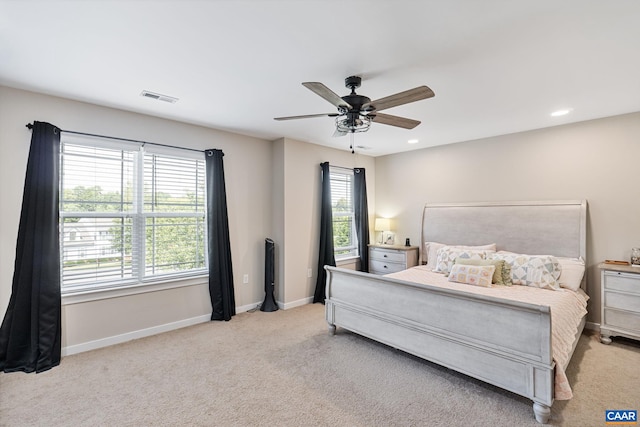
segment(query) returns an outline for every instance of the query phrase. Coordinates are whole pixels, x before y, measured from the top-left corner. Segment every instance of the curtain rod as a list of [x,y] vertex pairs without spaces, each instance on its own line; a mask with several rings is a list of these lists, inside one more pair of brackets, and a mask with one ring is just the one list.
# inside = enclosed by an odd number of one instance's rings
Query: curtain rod
[[345,170],[352,171],[355,169],[361,169],[359,168],[350,168],[339,166],[331,165],[330,163],[330,168],[336,168]]
[[[189,148],[175,146],[151,142],[140,140],[129,139],[89,133],[74,131],[60,129],[60,132],[87,136],[117,140],[129,142],[140,143],[144,145],[148,144],[150,145],[166,147],[171,148],[175,148],[192,151],[199,152],[204,152],[209,150],[200,150]],[[30,131],[33,127],[33,123],[29,123],[25,125]]]

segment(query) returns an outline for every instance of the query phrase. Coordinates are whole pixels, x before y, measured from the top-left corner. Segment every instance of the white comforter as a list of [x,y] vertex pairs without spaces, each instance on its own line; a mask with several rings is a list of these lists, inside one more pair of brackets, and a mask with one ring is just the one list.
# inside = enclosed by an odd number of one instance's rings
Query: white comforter
[[435,273],[425,266],[418,266],[400,272],[386,275],[393,278],[423,284],[460,290],[460,291],[492,296],[493,297],[508,299],[550,307],[552,324],[552,350],[555,363],[555,400],[567,400],[572,398],[572,392],[564,370],[568,363],[578,327],[585,314],[588,297],[581,289],[577,292],[569,290],[556,291],[525,286],[505,286],[495,285],[489,288],[451,282],[441,273]]

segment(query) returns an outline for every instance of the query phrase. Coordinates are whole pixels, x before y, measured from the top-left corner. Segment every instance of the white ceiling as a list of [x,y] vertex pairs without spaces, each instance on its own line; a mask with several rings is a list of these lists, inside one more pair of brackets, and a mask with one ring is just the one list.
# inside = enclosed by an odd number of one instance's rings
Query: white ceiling
[[[640,111],[640,2],[636,0],[484,0],[424,0],[420,1],[348,0],[78,1],[0,0],[0,84],[192,123],[272,140],[284,137],[348,150],[349,137],[333,138],[334,121],[327,117],[281,122],[273,117],[334,112],[333,106],[300,84],[306,81],[320,81],[341,96],[348,94],[343,79],[354,74],[364,78],[358,93],[376,99],[425,84],[435,92],[436,97],[383,111],[423,122],[412,131],[374,123],[368,132],[355,134],[355,145],[369,147],[361,153],[375,156],[621,114]],[[139,96],[143,89],[179,98],[175,105]],[[572,108],[570,115],[550,118],[552,110]],[[419,144],[407,144],[408,139],[419,139]]]

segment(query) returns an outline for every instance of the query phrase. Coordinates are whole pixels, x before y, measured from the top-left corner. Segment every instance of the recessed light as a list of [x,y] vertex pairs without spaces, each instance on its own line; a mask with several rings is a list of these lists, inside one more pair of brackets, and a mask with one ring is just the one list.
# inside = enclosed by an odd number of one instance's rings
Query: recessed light
[[411,139],[407,141],[410,144],[415,144],[419,142],[419,140],[417,139]]
[[552,117],[556,117],[563,116],[570,113],[573,110],[571,109],[562,109],[560,110],[554,111],[551,115]]

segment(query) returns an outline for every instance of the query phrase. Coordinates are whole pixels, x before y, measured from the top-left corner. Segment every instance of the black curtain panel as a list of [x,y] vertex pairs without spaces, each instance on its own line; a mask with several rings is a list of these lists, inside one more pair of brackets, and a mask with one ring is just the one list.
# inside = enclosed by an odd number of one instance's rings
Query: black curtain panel
[[329,163],[325,162],[320,165],[322,170],[322,185],[321,206],[320,227],[319,256],[317,270],[317,278],[313,302],[315,303],[319,302],[324,304],[325,299],[326,277],[325,265],[336,266],[335,262],[333,236],[332,211],[331,202],[331,189]]
[[354,212],[356,233],[358,242],[360,262],[360,271],[368,272],[368,256],[369,234],[368,208],[367,199],[365,168],[354,168]]
[[224,174],[223,159],[224,153],[220,150],[213,149],[206,151],[207,226],[208,230],[209,285],[212,308],[211,320],[229,320],[236,314],[232,265]]
[[59,365],[61,356],[61,301],[60,284],[59,217],[59,171],[60,129],[48,123],[34,121],[27,167],[17,241],[14,273],[10,301],[0,329],[0,369],[6,372],[42,372]]

